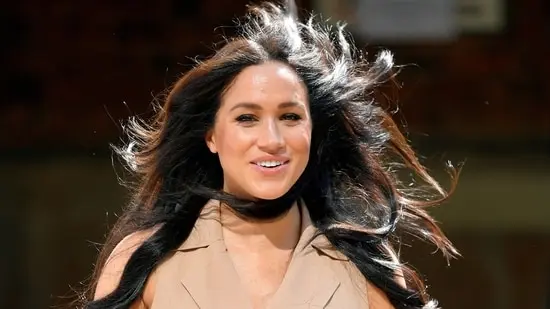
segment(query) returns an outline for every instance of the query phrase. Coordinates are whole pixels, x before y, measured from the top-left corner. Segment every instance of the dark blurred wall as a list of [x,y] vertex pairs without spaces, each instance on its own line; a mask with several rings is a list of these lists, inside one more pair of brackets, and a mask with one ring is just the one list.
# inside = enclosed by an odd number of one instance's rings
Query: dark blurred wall
[[[117,143],[121,133],[119,121],[130,115],[150,115],[150,102],[192,64],[191,58],[212,53],[212,42],[222,42],[222,34],[232,34],[231,21],[244,13],[246,0],[88,2],[23,0],[5,3],[0,13],[0,27],[4,45],[0,92],[0,186],[1,199],[0,231],[4,245],[0,255],[0,308],[42,308],[57,303],[90,274],[96,251],[91,242],[101,242],[104,234],[127,199],[127,193],[118,184],[108,144]],[[426,256],[433,249],[414,242],[413,248],[404,248],[405,256],[427,277],[430,290],[445,308],[542,308],[548,290],[550,267],[550,80],[546,77],[550,72],[550,5],[544,0],[508,1],[506,29],[494,34],[463,34],[454,42],[442,44],[385,44],[395,53],[398,64],[416,64],[404,68],[399,76],[404,85],[399,95],[401,110],[397,117],[405,120],[412,141],[434,172],[442,171],[445,159],[466,160],[461,182],[452,201],[433,212],[464,255],[447,267],[439,256]],[[375,51],[381,47],[358,41],[359,46]]]

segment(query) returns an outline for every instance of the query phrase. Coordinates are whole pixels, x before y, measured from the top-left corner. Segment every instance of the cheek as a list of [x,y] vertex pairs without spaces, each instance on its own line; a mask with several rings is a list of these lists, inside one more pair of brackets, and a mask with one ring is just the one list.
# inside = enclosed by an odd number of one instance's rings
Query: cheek
[[250,147],[254,138],[241,129],[228,125],[225,126],[219,126],[217,132],[215,132],[216,142],[218,153],[221,159],[225,161],[229,161],[237,158],[247,151]]
[[309,155],[310,148],[311,144],[311,130],[309,126],[305,126],[293,131],[289,133],[286,139],[287,145],[292,149],[295,154],[300,154]]

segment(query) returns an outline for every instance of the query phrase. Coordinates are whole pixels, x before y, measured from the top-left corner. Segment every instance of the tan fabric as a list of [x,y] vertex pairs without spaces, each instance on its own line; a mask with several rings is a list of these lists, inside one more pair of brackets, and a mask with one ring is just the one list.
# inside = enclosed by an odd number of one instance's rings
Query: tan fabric
[[[152,309],[252,309],[251,303],[242,287],[223,241],[221,225],[219,221],[219,204],[211,200],[205,207],[190,236],[177,252],[160,265]],[[366,283],[359,272],[345,256],[332,248],[325,236],[317,234],[316,228],[312,225],[307,209],[302,207],[302,234],[282,283],[266,309],[295,309],[316,308],[339,309],[369,309],[366,293]]]

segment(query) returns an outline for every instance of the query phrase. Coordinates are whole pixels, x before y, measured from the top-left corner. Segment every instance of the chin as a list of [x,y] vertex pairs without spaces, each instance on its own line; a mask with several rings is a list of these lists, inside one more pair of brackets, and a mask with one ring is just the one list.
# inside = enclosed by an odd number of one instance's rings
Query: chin
[[290,189],[290,187],[286,187],[282,188],[281,187],[277,187],[275,188],[263,188],[259,189],[259,188],[250,191],[251,195],[258,199],[265,200],[274,200],[281,197],[287,193]]
[[255,194],[254,197],[261,200],[274,200],[281,197],[286,193],[289,191],[286,191],[284,192],[279,193],[275,192],[268,192]]

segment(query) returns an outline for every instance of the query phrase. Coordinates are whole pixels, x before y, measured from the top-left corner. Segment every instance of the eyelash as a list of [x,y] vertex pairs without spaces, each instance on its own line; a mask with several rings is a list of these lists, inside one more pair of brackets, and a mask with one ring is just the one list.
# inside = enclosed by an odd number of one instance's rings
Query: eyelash
[[236,121],[241,122],[249,122],[257,120],[255,116],[248,114],[243,114],[245,115],[241,115],[236,118]]
[[[245,114],[238,116],[235,121],[242,122],[247,122],[258,121],[257,117],[251,114]],[[298,121],[302,119],[303,118],[299,115],[294,113],[288,113],[283,115],[279,118],[282,120],[289,121]]]
[[300,120],[303,118],[299,115],[294,113],[286,113],[288,114],[284,114],[281,118],[287,118],[283,120],[296,121]]

